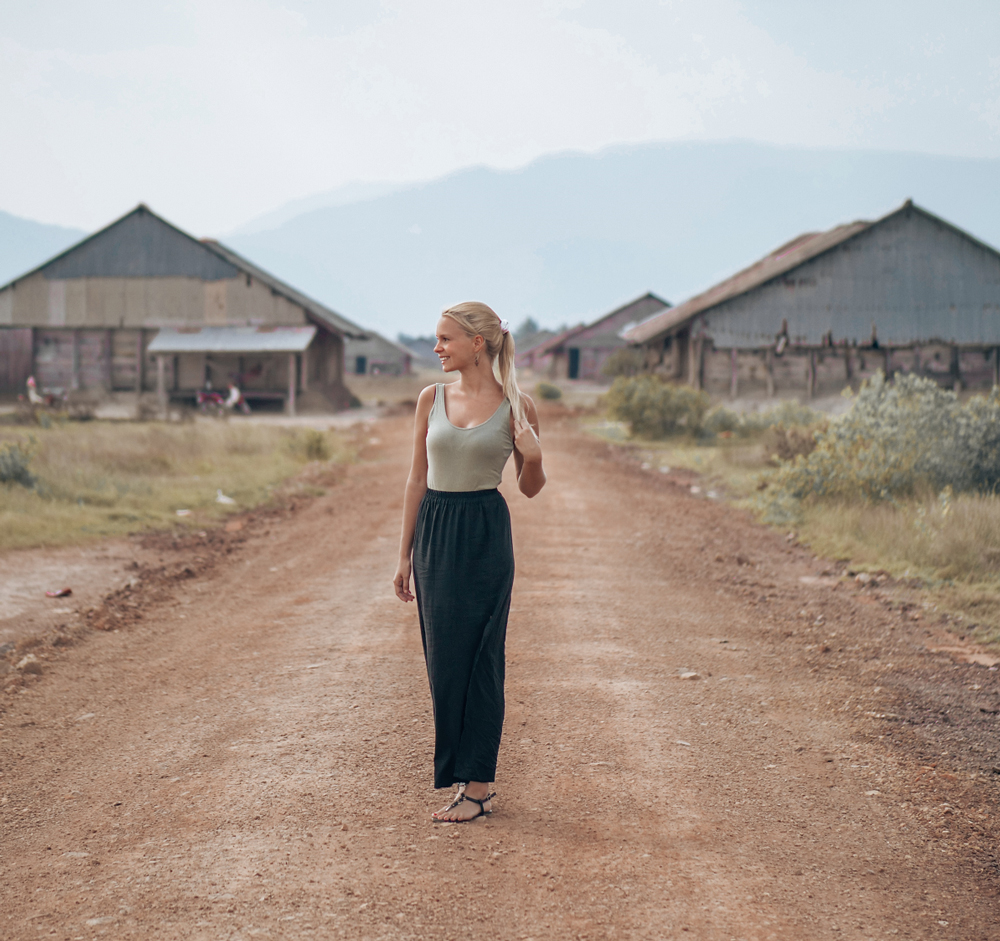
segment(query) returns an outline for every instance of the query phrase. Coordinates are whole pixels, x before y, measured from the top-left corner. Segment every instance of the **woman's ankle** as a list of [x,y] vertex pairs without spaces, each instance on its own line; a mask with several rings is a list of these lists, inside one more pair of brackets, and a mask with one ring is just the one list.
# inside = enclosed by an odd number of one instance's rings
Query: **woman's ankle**
[[465,785],[464,792],[469,798],[480,800],[485,799],[489,793],[489,784],[482,782],[469,782]]

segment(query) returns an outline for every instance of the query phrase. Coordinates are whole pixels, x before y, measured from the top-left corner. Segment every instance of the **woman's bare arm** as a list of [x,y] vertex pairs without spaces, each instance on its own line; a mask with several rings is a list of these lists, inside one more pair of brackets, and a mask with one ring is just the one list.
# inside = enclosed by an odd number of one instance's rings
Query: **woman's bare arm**
[[538,494],[544,486],[547,480],[542,461],[542,453],[539,438],[539,427],[536,407],[530,397],[524,395],[524,401],[526,418],[525,422],[513,422],[515,470],[520,491],[526,496],[530,498]]
[[404,602],[415,600],[410,588],[412,566],[411,557],[417,516],[420,504],[427,489],[427,463],[426,440],[428,421],[435,394],[435,386],[424,387],[418,398],[415,417],[413,450],[410,470],[405,488],[402,527],[398,566],[393,580],[395,593]]

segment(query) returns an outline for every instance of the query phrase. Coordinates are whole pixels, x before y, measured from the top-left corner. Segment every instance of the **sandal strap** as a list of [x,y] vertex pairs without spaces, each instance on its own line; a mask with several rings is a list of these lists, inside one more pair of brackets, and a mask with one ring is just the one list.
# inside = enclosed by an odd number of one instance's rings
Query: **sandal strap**
[[489,793],[482,799],[477,799],[467,795],[464,792],[456,803],[466,800],[478,804],[481,810],[485,812],[484,805],[497,795],[494,791],[493,793]]

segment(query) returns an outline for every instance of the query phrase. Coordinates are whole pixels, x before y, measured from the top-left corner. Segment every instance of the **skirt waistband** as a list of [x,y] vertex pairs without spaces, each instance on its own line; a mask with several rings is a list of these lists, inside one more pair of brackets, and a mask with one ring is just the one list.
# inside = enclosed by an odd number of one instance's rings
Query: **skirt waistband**
[[427,489],[424,499],[430,502],[445,504],[449,503],[484,502],[503,498],[498,489],[492,488],[483,490],[469,491],[443,491]]

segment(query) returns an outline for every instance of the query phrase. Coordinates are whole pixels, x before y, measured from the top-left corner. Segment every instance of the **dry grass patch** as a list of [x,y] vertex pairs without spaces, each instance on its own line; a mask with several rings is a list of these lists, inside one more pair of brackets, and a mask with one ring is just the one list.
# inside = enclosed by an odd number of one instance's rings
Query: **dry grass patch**
[[[73,544],[134,531],[186,524],[203,526],[233,512],[254,506],[268,499],[275,487],[315,460],[342,462],[353,456],[346,438],[329,433],[227,422],[198,422],[180,425],[90,422],[56,424],[49,428],[0,428],[0,448],[27,454],[32,487],[13,482],[0,486],[0,549]],[[232,505],[216,502],[218,490],[235,501]],[[190,510],[190,515],[179,517],[176,510]]]

